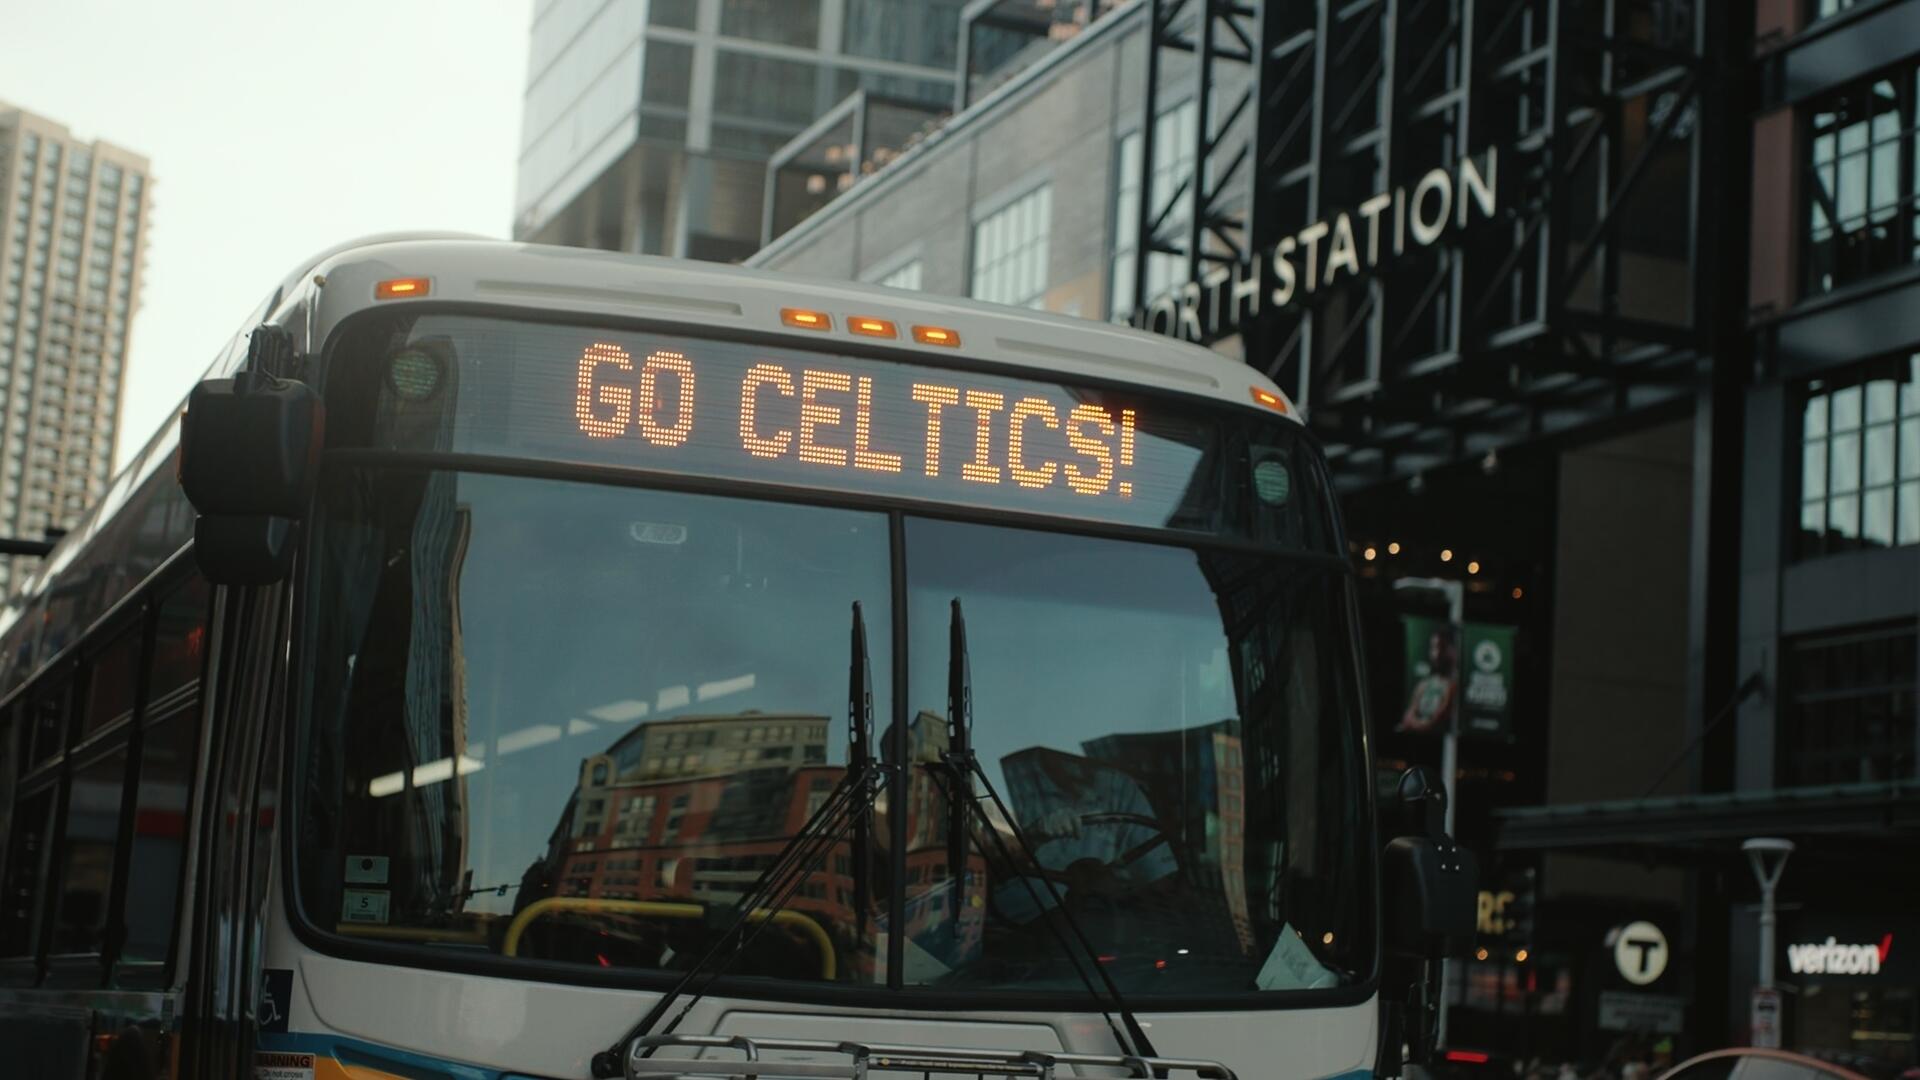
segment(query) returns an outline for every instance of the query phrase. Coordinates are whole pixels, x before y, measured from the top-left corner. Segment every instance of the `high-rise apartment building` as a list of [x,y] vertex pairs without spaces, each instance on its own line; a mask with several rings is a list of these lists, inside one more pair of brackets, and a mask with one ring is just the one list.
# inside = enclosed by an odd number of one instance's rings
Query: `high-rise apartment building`
[[[105,142],[79,140],[62,124],[0,103],[0,334],[0,535],[32,539],[72,523],[103,493],[113,463],[129,329],[141,278],[148,192],[148,160]],[[18,568],[0,559],[0,591],[10,586]]]
[[516,238],[623,251],[722,260],[744,258],[760,245],[767,159],[853,92],[945,110],[954,103],[958,21],[964,0],[537,0],[531,33],[514,228]]

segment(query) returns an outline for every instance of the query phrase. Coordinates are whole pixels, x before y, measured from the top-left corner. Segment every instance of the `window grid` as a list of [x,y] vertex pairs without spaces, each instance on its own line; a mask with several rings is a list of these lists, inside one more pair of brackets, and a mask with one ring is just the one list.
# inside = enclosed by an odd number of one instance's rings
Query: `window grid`
[[882,286],[917,291],[922,289],[923,262],[919,259],[913,259],[875,279],[874,283]]
[[[1109,295],[1109,318],[1124,319],[1135,309],[1134,277],[1139,245],[1139,207],[1142,140],[1139,130],[1123,135],[1118,147],[1113,251]],[[1190,180],[1193,172],[1197,108],[1191,99],[1160,114],[1155,123],[1153,184],[1154,206],[1162,206],[1176,189]],[[1148,301],[1167,291],[1178,281],[1184,262],[1180,257],[1156,252],[1150,256],[1147,275]],[[1183,198],[1171,207],[1163,227],[1175,230],[1186,225],[1188,204]]]
[[972,285],[970,293],[976,299],[1016,306],[1042,308],[1047,281],[1048,234],[1050,230],[1051,185],[1042,185],[980,220],[974,225]]
[[1823,294],[1850,283],[1913,262],[1920,251],[1920,181],[1920,138],[1916,138],[1916,94],[1920,92],[1920,66],[1909,64],[1832,93],[1809,107],[1806,229],[1807,243],[1803,263],[1804,293]]
[[1791,642],[1786,653],[1789,697],[1785,705],[1776,772],[1783,786],[1875,782],[1916,777],[1916,633],[1911,624],[1828,634]]
[[1805,384],[1802,399],[1798,553],[1803,559],[1850,550],[1920,544],[1920,353],[1910,357],[1877,361]]

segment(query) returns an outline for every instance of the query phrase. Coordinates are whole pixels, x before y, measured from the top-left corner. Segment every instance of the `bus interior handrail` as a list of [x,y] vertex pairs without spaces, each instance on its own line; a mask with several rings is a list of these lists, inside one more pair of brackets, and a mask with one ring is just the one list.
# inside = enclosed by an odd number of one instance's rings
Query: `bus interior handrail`
[[[1232,1069],[1218,1061],[1123,1055],[1083,1054],[1032,1050],[944,1047],[846,1041],[713,1035],[666,1034],[642,1036],[629,1047],[625,1068],[629,1080],[645,1077],[714,1077],[798,1080],[805,1078],[843,1078],[863,1080],[874,1072],[913,1073],[921,1076],[1022,1077],[1056,1080],[1064,1069],[1120,1069],[1129,1078],[1193,1076],[1199,1080],[1238,1080]],[[739,1051],[739,1058],[666,1058],[648,1055],[665,1048]],[[845,1061],[768,1061],[761,1056],[768,1051],[845,1057]]]
[[[549,897],[529,905],[517,914],[509,925],[502,946],[502,953],[510,957],[516,955],[521,937],[530,923],[548,912],[567,911],[601,912],[683,919],[698,919],[706,916],[707,908],[702,904],[658,901],[648,901],[583,897]],[[816,920],[798,911],[762,909],[752,912],[752,920],[771,920],[776,924],[797,930],[815,946],[821,958],[820,978],[826,981],[835,980],[837,973],[837,952],[830,938]]]

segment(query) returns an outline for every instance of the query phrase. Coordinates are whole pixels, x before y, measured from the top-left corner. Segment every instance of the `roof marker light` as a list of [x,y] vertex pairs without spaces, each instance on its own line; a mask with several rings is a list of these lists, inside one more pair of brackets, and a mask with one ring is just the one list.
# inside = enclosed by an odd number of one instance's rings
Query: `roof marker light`
[[813,330],[830,330],[832,324],[830,316],[824,313],[805,309],[783,308],[781,312],[782,322],[789,326]]
[[889,320],[867,317],[854,316],[847,319],[847,329],[856,334],[878,337],[891,338],[897,337],[897,329],[895,324]]
[[422,277],[410,277],[381,281],[376,284],[374,292],[376,300],[426,297],[430,291],[430,279]]
[[959,347],[961,338],[955,330],[937,327],[916,325],[912,327],[913,340],[921,344],[949,347]]
[[1256,403],[1283,414],[1289,413],[1290,409],[1286,400],[1279,395],[1258,386],[1249,387],[1251,396]]

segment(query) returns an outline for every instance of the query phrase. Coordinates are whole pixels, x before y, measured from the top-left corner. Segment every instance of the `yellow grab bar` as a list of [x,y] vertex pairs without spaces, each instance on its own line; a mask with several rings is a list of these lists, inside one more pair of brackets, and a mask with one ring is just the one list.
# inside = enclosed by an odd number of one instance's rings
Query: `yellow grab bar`
[[[509,925],[502,946],[503,955],[515,957],[522,934],[531,922],[549,912],[564,911],[602,912],[688,919],[704,918],[706,910],[701,904],[581,897],[553,897],[536,901],[517,914]],[[832,982],[837,972],[837,953],[824,929],[812,918],[802,913],[784,910],[772,911],[762,908],[754,911],[750,917],[763,921],[770,918],[776,924],[797,929],[813,943],[821,957],[821,979]]]

